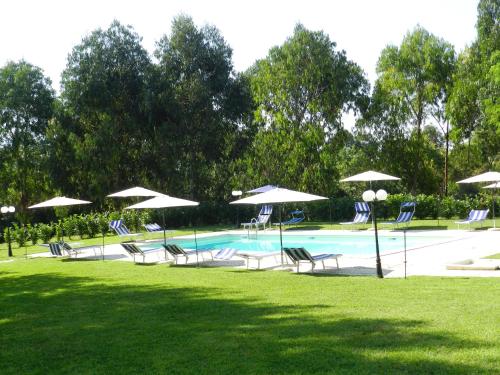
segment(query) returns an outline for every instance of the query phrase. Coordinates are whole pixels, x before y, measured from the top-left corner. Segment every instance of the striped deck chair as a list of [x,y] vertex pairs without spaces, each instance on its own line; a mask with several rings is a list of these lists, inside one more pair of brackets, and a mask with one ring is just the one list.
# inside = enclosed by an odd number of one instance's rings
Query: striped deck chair
[[416,204],[415,202],[403,202],[400,206],[400,212],[396,220],[391,222],[385,222],[381,224],[389,224],[398,226],[400,224],[406,224],[406,226],[409,226],[409,224],[412,219],[415,212]]
[[190,257],[194,256],[195,258],[197,253],[201,255],[204,261],[204,254],[208,253],[213,261],[214,258],[210,250],[186,250],[179,246],[175,244],[161,244],[164,248],[174,259],[177,265],[179,257],[185,257],[185,264],[187,264]]
[[370,214],[370,208],[368,203],[366,202],[355,202],[354,206],[356,214],[355,215],[354,219],[350,222],[342,222],[339,224],[345,225],[366,224],[368,221]]
[[238,250],[234,248],[224,248],[220,250],[213,256],[213,259],[218,260],[228,260],[230,259],[236,254]]
[[339,269],[338,258],[342,256],[341,254],[321,254],[313,256],[304,248],[284,248],[283,250],[292,261],[297,267],[297,272],[299,272],[299,268],[300,262],[310,262],[312,265],[312,271],[313,273],[315,268],[316,262],[321,261],[323,265],[323,269],[325,269],[324,261],[327,259],[336,259],[337,269]]
[[143,234],[141,233],[131,233],[128,229],[123,222],[123,220],[119,219],[121,220],[113,220],[109,223],[109,227],[114,230],[117,234],[118,236],[122,237],[135,236],[139,236]]
[[149,232],[159,232],[163,231],[163,228],[159,225],[156,223],[152,223],[150,224],[144,224],[145,229]]
[[50,251],[53,256],[63,256],[61,249],[61,247],[59,243],[49,243],[49,247]]
[[[305,216],[303,211],[301,210],[295,210],[290,212],[291,217],[290,219],[283,222],[281,224],[285,226],[288,225],[294,225],[299,223],[305,220]],[[275,225],[279,225],[279,223],[275,223]]]
[[[127,253],[131,255],[133,257],[134,263],[137,263],[136,258],[136,256],[142,256],[142,263],[146,263],[145,262],[146,255],[157,252],[162,250],[161,248],[156,248],[148,249],[140,248],[136,243],[128,242],[122,242],[120,245],[125,249]],[[164,251],[165,255],[165,260],[167,260],[167,255],[165,250],[162,251]]]
[[243,226],[243,229],[251,229],[253,225],[257,231],[262,224],[264,230],[270,218],[272,213],[273,207],[272,205],[264,205],[261,209],[259,214],[256,218],[252,218],[250,222],[240,224]]
[[481,223],[481,227],[484,220],[486,219],[489,212],[489,208],[484,210],[471,210],[468,216],[465,220],[455,222],[458,226],[458,230],[461,223],[462,224],[469,224],[469,228],[471,228],[471,224],[475,222],[477,222]]
[[68,254],[69,257],[75,256],[73,257],[77,258],[77,255],[82,253],[84,249],[85,250],[87,249],[91,249],[94,251],[94,255],[97,255],[96,249],[100,249],[100,247],[98,246],[90,246],[78,248],[74,248],[64,241],[60,240],[59,243],[60,247]]

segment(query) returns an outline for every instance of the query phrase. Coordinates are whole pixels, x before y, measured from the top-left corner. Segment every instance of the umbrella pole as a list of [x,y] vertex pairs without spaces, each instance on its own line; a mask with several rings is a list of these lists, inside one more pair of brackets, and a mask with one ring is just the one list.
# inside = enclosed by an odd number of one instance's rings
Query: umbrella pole
[[283,267],[284,263],[283,249],[282,232],[282,208],[283,207],[279,206],[279,222],[280,238],[280,242],[281,260],[281,264]]
[[496,225],[495,212],[495,206],[496,194],[495,195],[493,194],[493,190],[495,190],[495,194],[496,193],[496,189],[492,189],[492,199],[493,209],[492,207],[493,218],[494,230],[496,229]]
[[163,228],[164,245],[166,245],[166,236],[165,219],[165,210],[163,207],[162,212]]
[[102,252],[101,250],[102,257],[103,262],[104,260],[104,248],[105,244],[104,246],[105,240],[105,234],[103,231],[102,236]]
[[198,249],[197,241],[196,228],[194,228],[194,233],[195,245],[196,255],[197,263],[197,267],[199,267]]

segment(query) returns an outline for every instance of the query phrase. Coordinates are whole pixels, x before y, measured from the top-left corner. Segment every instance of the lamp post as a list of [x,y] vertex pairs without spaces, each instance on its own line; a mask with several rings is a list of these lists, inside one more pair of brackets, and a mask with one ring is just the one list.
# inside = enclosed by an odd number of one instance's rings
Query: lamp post
[[[10,225],[8,221],[7,223],[7,232],[8,252],[8,256],[11,257],[13,256],[11,244],[11,240]],[[0,212],[4,215],[6,215],[10,213],[14,213],[15,211],[15,207],[13,206],[3,206],[0,208]]]
[[[234,190],[233,192],[232,190],[232,196],[236,198],[237,199],[242,195],[242,191],[238,190]],[[236,228],[239,228],[239,205],[237,205],[237,211],[236,224]]]
[[384,189],[379,189],[376,193],[372,190],[368,190],[363,193],[362,197],[365,202],[370,202],[372,207],[372,215],[374,226],[375,239],[376,249],[376,265],[377,275],[379,278],[383,278],[383,274],[382,269],[379,249],[378,234],[377,228],[376,213],[376,202],[383,201],[387,199],[387,193]]

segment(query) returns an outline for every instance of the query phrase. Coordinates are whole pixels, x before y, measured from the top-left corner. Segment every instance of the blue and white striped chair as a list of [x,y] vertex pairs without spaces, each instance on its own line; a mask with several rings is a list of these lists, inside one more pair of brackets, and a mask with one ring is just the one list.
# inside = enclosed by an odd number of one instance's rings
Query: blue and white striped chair
[[403,202],[400,206],[400,212],[396,220],[391,222],[386,222],[382,224],[389,224],[398,226],[400,224],[406,224],[408,227],[414,215],[416,207],[416,203],[414,202]]
[[57,257],[58,256],[63,256],[60,244],[58,243],[49,243],[49,248],[52,255]]
[[365,224],[367,223],[370,215],[370,208],[368,203],[366,202],[355,202],[354,208],[355,207],[356,214],[354,218],[351,222],[341,222],[340,224],[344,225]]
[[489,212],[489,208],[484,210],[471,210],[468,216],[465,220],[455,222],[458,226],[458,230],[461,223],[462,224],[469,224],[469,228],[471,228],[471,224],[475,222],[480,222],[482,227],[482,222],[486,219]]
[[252,218],[250,222],[245,223],[241,223],[244,229],[251,229],[253,225],[257,230],[262,225],[264,230],[270,218],[272,213],[273,207],[272,205],[264,205],[261,209],[259,214],[256,218]]
[[114,230],[117,234],[118,236],[123,237],[139,236],[143,234],[141,233],[131,233],[128,229],[123,222],[123,220],[119,219],[121,220],[113,220],[109,223],[109,227]]
[[312,255],[304,248],[282,248],[288,257],[292,260],[293,264],[297,266],[297,273],[299,272],[299,268],[300,262],[307,262],[311,263],[312,267],[311,272],[314,272],[315,267],[317,262],[322,262],[323,266],[323,269],[327,269],[325,267],[324,261],[328,259],[335,259],[338,270],[339,268],[338,258],[342,256],[342,254],[326,254]]
[[163,231],[163,229],[159,224],[155,223],[150,223],[152,224],[144,224],[145,229],[149,232],[159,232]]
[[236,254],[238,250],[234,248],[224,248],[220,250],[214,255],[213,259],[220,260],[228,260],[232,258]]

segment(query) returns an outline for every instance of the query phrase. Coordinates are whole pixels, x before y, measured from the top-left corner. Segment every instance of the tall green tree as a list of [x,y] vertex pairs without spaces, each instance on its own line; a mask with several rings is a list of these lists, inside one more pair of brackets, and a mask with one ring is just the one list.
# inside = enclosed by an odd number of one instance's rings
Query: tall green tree
[[232,62],[232,51],[216,28],[208,25],[198,28],[188,16],[181,15],[175,18],[172,24],[171,34],[163,36],[157,46],[155,53],[158,63],[155,67],[155,78],[152,83],[151,98],[153,127],[156,134],[155,155],[160,158],[163,174],[170,191],[200,199],[220,199],[232,190],[227,185],[231,161],[244,145],[245,134],[249,131],[248,121],[251,103],[247,80],[234,72]]
[[1,199],[5,202],[10,202],[17,207],[21,217],[25,218],[27,206],[37,200],[48,186],[45,170],[46,153],[45,142],[45,133],[53,112],[54,92],[49,78],[45,77],[41,69],[24,61],[10,62],[0,69],[0,169],[2,188],[0,194]]
[[[458,178],[473,172],[498,167],[500,163],[500,105],[499,101],[500,89],[500,2],[496,0],[481,0],[478,5],[477,38],[470,47],[466,48],[460,55],[457,73],[454,78],[454,87],[447,110],[454,127],[453,133],[454,141],[458,143],[467,142],[467,161],[458,174]],[[480,164],[476,160],[472,163],[470,153],[473,141],[477,144],[473,147],[480,150],[479,156]]]
[[[421,27],[417,27],[407,34],[399,47],[392,45],[387,46],[382,52],[377,65],[378,77],[373,95],[375,99],[375,106],[371,112],[372,119],[377,121],[376,125],[372,120],[372,126],[385,126],[386,120],[390,120],[392,126],[409,129],[405,132],[410,146],[404,151],[412,153],[405,168],[412,171],[411,176],[411,189],[414,194],[419,190],[418,183],[426,178],[423,174],[424,165],[426,164],[424,151],[424,140],[421,134],[426,124],[434,119],[441,127],[446,120],[444,109],[451,83],[451,79],[455,66],[455,53],[451,44],[431,34]],[[444,130],[446,139],[448,131]],[[448,129],[446,124],[442,129]]]
[[292,188],[312,190],[324,194],[332,194],[335,188],[334,182],[338,176],[337,156],[342,148],[347,135],[342,127],[341,114],[350,110],[355,111],[366,103],[369,86],[363,72],[360,67],[348,59],[345,52],[336,50],[336,45],[325,33],[312,31],[299,24],[295,28],[293,35],[285,41],[283,45],[272,48],[265,59],[258,61],[247,73],[250,78],[255,110],[255,118],[260,127],[245,161],[246,173],[255,176],[254,184],[274,183]]
[[[74,164],[65,168],[71,168],[73,178],[73,190],[79,191],[89,198],[100,200],[110,191],[145,182],[144,171],[143,150],[148,148],[152,136],[145,107],[146,82],[151,63],[149,56],[141,44],[141,39],[130,26],[124,26],[115,20],[107,30],[98,29],[84,38],[80,44],[73,48],[62,76],[62,91],[61,96],[63,108],[58,119],[59,123],[54,125],[51,140],[55,150],[57,145],[65,144],[64,138],[71,140],[71,148],[64,151],[74,153]],[[53,171],[59,167],[57,154],[53,158]]]

